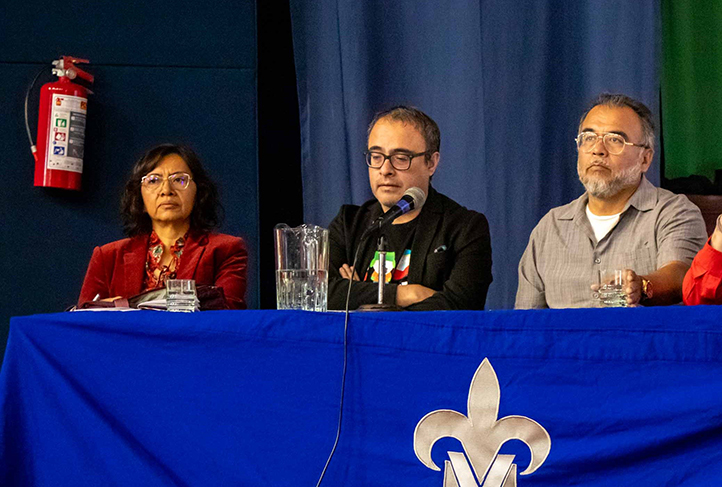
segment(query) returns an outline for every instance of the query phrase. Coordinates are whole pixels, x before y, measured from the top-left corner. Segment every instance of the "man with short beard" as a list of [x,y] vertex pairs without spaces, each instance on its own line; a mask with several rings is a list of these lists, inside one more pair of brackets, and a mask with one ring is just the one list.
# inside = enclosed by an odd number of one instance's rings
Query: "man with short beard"
[[601,305],[596,290],[607,270],[623,270],[623,290],[626,295],[626,305],[665,305],[679,303],[682,299],[682,282],[692,260],[706,240],[705,225],[699,209],[685,197],[654,186],[644,176],[653,160],[655,140],[654,125],[651,112],[644,104],[623,94],[601,94],[582,116],[577,139],[578,155],[577,172],[587,192],[567,205],[551,209],[533,230],[527,247],[519,264],[519,280],[515,308],[564,308],[597,307]]
[[[329,251],[328,308],[338,310],[351,309],[378,303],[379,279],[385,279],[383,302],[407,310],[420,311],[443,310],[483,310],[492,276],[491,246],[488,222],[484,215],[465,208],[432,188],[431,181],[439,166],[441,135],[437,123],[418,108],[401,105],[376,113],[368,127],[365,159],[373,198],[362,205],[344,205],[329,226]],[[378,227],[379,218],[391,210],[411,188],[428,196],[423,205],[397,217],[384,231],[386,271],[380,272],[382,255],[378,250],[378,234],[365,239],[366,232],[371,226]],[[350,279],[358,282],[351,286]]]

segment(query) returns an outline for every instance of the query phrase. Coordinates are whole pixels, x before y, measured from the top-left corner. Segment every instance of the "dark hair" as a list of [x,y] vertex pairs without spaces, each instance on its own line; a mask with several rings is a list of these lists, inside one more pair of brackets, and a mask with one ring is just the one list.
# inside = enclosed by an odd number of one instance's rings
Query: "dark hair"
[[649,108],[643,103],[623,94],[603,93],[593,100],[589,107],[583,114],[580,120],[579,131],[581,131],[583,122],[590,111],[595,107],[601,105],[618,108],[627,107],[633,110],[639,116],[642,128],[643,144],[652,149],[655,147],[655,128],[652,114]]
[[[367,130],[367,138],[376,124],[379,120],[386,118],[412,125],[420,132],[425,140],[426,146],[426,150],[432,153],[440,151],[440,147],[441,139],[439,127],[433,119],[417,108],[403,105],[399,105],[386,110],[377,112],[370,123]],[[429,158],[430,154],[428,154],[427,159]]]
[[130,178],[126,184],[121,201],[121,216],[125,233],[130,237],[150,233],[152,229],[152,222],[145,209],[141,193],[141,178],[155,169],[162,159],[169,155],[175,154],[181,157],[188,166],[197,188],[193,209],[190,216],[190,229],[196,231],[208,231],[218,226],[222,218],[223,209],[220,204],[217,187],[207,174],[195,152],[188,147],[182,145],[168,144],[161,144],[149,150],[137,160],[132,169]]

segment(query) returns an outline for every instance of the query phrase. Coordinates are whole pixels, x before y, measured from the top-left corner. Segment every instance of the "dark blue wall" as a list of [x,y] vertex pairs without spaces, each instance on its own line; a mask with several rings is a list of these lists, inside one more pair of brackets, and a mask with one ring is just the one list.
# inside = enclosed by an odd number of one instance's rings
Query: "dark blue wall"
[[[194,147],[219,185],[227,217],[221,231],[245,237],[251,257],[258,254],[258,201],[255,1],[245,0],[218,3],[155,1],[126,3],[106,0],[60,4],[31,0],[3,5],[0,15],[0,90],[3,106],[0,115],[2,181],[0,185],[0,331],[0,344],[10,316],[62,310],[76,300],[93,247],[123,237],[118,212],[120,194],[132,163],[146,148],[161,142],[183,142]],[[64,54],[91,59],[92,66],[87,69],[97,77],[89,103],[82,193],[33,188],[34,165],[24,128],[23,103],[26,87],[43,65]],[[256,308],[258,300],[256,259],[250,258],[248,304]],[[30,114],[33,133],[37,118],[37,108]]]

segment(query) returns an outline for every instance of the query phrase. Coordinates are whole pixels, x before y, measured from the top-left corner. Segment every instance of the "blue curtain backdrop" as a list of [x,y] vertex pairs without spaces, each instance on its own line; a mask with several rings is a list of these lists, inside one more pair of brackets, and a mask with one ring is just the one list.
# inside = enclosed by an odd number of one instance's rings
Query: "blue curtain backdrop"
[[[291,0],[294,46],[300,108],[305,221],[327,226],[343,203],[359,204],[372,197],[362,153],[366,147],[366,127],[374,112],[400,103],[418,106],[438,122],[442,135],[441,162],[433,186],[467,207],[484,213],[490,221],[495,275],[487,303],[487,308],[513,308],[517,282],[517,265],[533,227],[550,208],[567,203],[584,192],[577,178],[575,138],[579,117],[591,99],[601,91],[621,91],[645,102],[658,117],[659,91],[660,6],[658,0],[628,1],[554,0],[527,2],[492,0],[416,1]],[[655,185],[659,180],[658,158],[648,176]]]

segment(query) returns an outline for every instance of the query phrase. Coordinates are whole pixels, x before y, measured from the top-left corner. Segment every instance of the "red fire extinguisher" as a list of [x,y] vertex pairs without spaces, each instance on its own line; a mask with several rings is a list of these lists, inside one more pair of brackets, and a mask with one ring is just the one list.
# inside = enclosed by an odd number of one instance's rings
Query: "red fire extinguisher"
[[[37,134],[37,147],[31,142],[31,148],[35,161],[34,185],[39,186],[75,190],[80,190],[83,165],[88,94],[92,92],[87,88],[72,81],[78,76],[91,84],[95,78],[75,65],[79,63],[88,63],[89,61],[68,56],[64,56],[53,63],[52,73],[59,77],[57,81],[43,85],[41,89]],[[27,98],[26,100],[26,118],[27,116]]]

